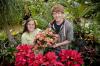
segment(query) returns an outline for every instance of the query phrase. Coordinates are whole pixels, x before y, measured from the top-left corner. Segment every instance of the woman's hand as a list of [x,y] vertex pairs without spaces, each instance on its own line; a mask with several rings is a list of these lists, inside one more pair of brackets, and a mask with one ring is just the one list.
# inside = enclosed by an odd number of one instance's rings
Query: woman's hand
[[33,51],[38,49],[38,45],[33,45],[33,50],[32,48]]

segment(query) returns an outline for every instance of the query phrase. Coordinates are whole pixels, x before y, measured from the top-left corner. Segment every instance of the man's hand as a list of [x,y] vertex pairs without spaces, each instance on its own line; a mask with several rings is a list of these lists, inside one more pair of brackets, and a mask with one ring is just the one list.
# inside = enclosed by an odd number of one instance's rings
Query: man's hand
[[60,45],[59,44],[55,44],[54,46],[53,44],[53,48],[59,47]]
[[64,45],[69,44],[71,41],[66,40],[60,43],[56,43],[58,44],[53,45],[53,49],[54,48]]

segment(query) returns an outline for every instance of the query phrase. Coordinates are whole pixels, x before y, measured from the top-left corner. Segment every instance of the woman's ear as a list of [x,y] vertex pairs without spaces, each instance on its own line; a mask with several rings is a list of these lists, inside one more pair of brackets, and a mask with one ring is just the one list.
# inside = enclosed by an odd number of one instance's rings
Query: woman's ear
[[37,20],[34,20],[35,24],[38,25]]

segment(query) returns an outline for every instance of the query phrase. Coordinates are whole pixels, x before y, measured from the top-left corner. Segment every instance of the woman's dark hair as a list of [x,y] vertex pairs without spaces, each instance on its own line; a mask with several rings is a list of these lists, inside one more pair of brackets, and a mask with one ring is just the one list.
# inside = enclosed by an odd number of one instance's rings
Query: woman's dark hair
[[34,21],[35,27],[36,30],[36,21],[31,18],[29,18],[25,21],[23,33],[25,32],[29,32],[27,26],[28,22],[33,21]]

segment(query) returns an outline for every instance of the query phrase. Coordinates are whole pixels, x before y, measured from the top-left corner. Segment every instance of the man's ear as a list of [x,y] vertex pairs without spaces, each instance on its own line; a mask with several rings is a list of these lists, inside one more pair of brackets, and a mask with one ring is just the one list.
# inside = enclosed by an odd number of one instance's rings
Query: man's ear
[[63,18],[65,18],[65,16],[67,15],[63,14]]
[[55,19],[54,19],[49,23],[52,25],[54,23]]

